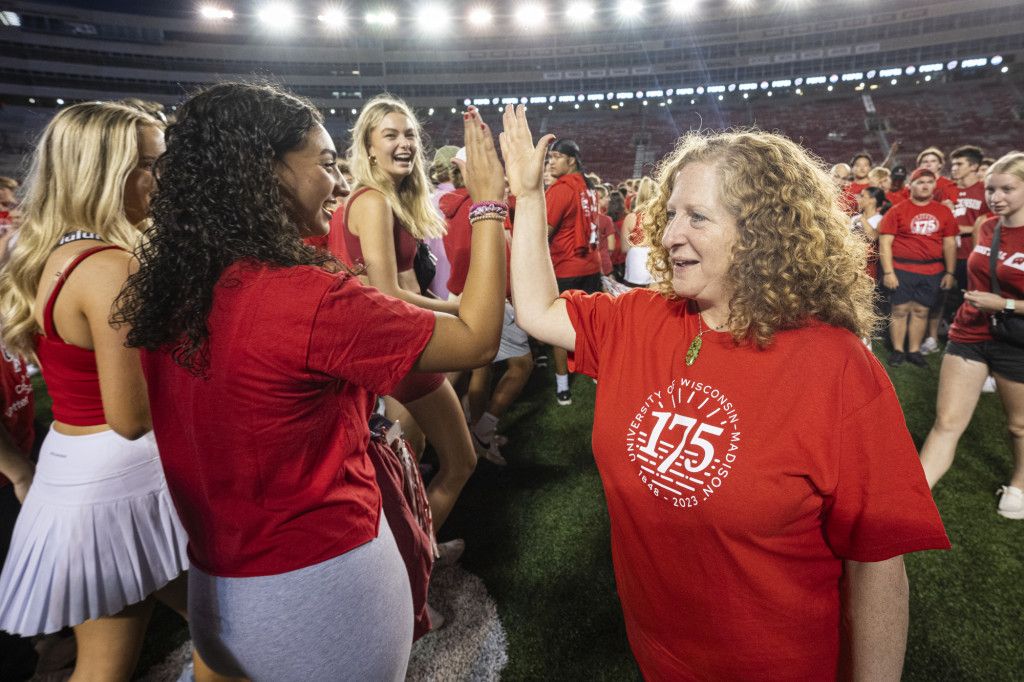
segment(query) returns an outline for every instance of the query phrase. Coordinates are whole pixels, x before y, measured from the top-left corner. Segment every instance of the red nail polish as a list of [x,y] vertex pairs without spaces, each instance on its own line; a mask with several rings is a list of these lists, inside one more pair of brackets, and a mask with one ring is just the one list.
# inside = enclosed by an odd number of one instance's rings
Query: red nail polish
[[486,128],[487,127],[483,124],[481,124],[481,130],[485,130]]
[[469,119],[469,114],[467,113],[465,114],[464,115],[464,119],[467,120]]

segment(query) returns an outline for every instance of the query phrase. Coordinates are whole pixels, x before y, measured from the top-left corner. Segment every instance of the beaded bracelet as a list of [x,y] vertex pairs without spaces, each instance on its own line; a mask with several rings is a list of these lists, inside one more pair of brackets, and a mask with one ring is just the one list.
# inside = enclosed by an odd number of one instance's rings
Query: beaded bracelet
[[498,213],[491,211],[493,212],[484,213],[470,216],[469,221],[472,224],[483,221],[496,220],[494,221],[504,222],[507,214]]
[[482,215],[496,214],[501,217],[496,219],[504,221],[508,214],[508,205],[502,202],[490,201],[485,201],[473,204],[470,209],[469,216],[471,223],[477,222],[473,219]]

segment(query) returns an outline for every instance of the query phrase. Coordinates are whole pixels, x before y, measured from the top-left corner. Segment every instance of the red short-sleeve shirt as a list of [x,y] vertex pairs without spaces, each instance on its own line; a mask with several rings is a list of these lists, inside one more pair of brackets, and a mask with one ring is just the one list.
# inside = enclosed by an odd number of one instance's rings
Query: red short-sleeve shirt
[[[996,270],[1001,292],[1004,297],[1024,300],[1024,228],[1001,228],[1000,245]],[[979,241],[967,261],[969,290],[991,291],[990,262],[991,244],[998,218],[991,218],[979,227]],[[965,301],[958,310],[949,332],[949,339],[963,343],[979,342],[991,339],[990,324],[991,313],[981,312]]]
[[935,274],[944,271],[943,254],[943,238],[959,235],[959,228],[950,210],[941,204],[933,201],[921,207],[908,199],[890,209],[883,218],[878,228],[879,233],[895,235],[892,247],[893,264],[896,269],[923,274]]
[[168,352],[148,351],[142,353],[157,441],[172,498],[189,537],[189,560],[213,576],[238,577],[279,574],[331,559],[376,537],[380,503],[373,467],[366,455],[369,433],[367,422],[376,394],[388,394],[411,367],[433,333],[434,314],[386,296],[351,276],[331,274],[312,267],[274,268],[257,264],[234,264],[220,277],[208,323],[209,376],[196,378],[176,363]]
[[[685,365],[686,351],[699,329],[694,303],[669,300],[652,290],[637,289],[616,298],[573,291],[562,294],[577,337],[570,369],[599,378],[594,418],[593,447],[609,508],[615,572],[631,646],[646,680],[834,679],[841,653],[840,585],[844,560],[877,561],[913,551],[949,546],[892,385],[874,356],[848,331],[820,324],[778,333],[767,351],[736,344],[727,333],[707,332],[695,364]],[[805,367],[816,368],[809,382]]]
[[601,269],[600,255],[596,249],[587,249],[581,252],[576,246],[575,227],[578,213],[582,210],[580,192],[571,184],[561,178],[546,191],[547,215],[547,223],[557,229],[550,243],[549,249],[556,277],[561,278],[579,277],[599,273]]

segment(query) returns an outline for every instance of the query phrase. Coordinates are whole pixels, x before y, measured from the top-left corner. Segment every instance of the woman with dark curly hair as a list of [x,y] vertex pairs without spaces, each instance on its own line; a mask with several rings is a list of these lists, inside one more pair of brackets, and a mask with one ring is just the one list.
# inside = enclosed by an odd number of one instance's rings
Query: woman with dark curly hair
[[[864,269],[865,247],[836,203],[840,194],[820,165],[789,139],[760,132],[686,135],[658,169],[656,194],[646,207],[643,225],[658,290],[638,288],[616,298],[568,291],[560,297],[545,252],[544,207],[518,201],[512,252],[512,284],[516,311],[531,336],[574,351],[574,369],[598,378],[593,444],[609,507],[615,571],[630,643],[646,679],[832,679],[852,673],[858,679],[899,680],[906,638],[908,591],[902,553],[949,546],[887,374],[858,339],[873,324],[872,282]],[[508,109],[502,150],[514,193],[521,169],[538,164],[523,117]]]
[[476,217],[471,282],[457,318],[408,305],[363,285],[324,252],[303,245],[303,238],[327,233],[332,205],[349,191],[336,166],[336,149],[312,104],[271,85],[218,84],[195,96],[181,108],[178,122],[167,130],[167,152],[157,161],[158,187],[146,241],[137,251],[139,269],[123,290],[115,320],[129,324],[128,343],[141,348],[154,424],[170,491],[189,537],[191,632],[197,648],[214,669],[259,680],[403,680],[414,630],[409,578],[384,515],[367,449],[374,394],[389,392],[406,373],[467,369],[490,361],[498,347],[504,290],[503,173],[487,128],[472,109],[466,116],[469,192],[487,208]]

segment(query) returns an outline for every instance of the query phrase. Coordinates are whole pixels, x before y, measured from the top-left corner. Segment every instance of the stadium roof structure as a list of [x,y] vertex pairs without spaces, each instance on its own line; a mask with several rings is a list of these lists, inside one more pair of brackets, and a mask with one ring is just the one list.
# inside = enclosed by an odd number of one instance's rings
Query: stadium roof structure
[[[202,85],[229,79],[271,78],[314,100],[323,108],[345,111],[386,90],[423,109],[497,105],[518,100],[562,109],[584,106],[626,107],[650,99],[766,97],[770,93],[843,91],[888,86],[908,77],[944,80],[1015,72],[1024,48],[1024,4],[1016,0],[977,0],[817,2],[747,0],[680,4],[604,1],[555,13],[556,5],[495,3],[488,24],[471,24],[469,4],[351,4],[344,10],[304,3],[221,3],[210,7],[233,13],[217,20],[179,1],[162,7],[169,16],[121,12],[58,3],[6,2],[0,8],[0,95],[8,102],[52,106],[58,101],[139,97],[173,105]],[[138,13],[152,3],[136,3]]]

